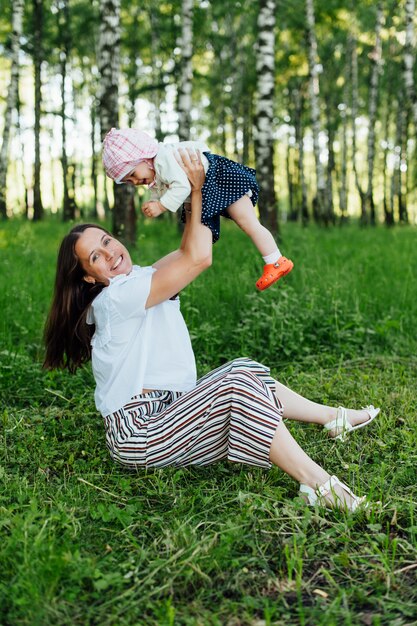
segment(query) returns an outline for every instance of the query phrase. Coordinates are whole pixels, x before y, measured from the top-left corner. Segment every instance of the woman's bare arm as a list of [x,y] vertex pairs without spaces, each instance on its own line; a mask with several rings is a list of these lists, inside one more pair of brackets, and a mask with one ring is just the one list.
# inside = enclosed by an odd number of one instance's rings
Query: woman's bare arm
[[187,215],[186,227],[180,249],[168,255],[155,264],[157,271],[153,274],[150,293],[146,304],[148,308],[168,299],[175,295],[191,282],[205,269],[211,265],[212,243],[212,235],[210,230],[201,223],[202,198],[201,191],[205,178],[204,167],[198,154],[196,159],[191,160],[189,152],[181,151],[182,164],[191,184],[191,213]]

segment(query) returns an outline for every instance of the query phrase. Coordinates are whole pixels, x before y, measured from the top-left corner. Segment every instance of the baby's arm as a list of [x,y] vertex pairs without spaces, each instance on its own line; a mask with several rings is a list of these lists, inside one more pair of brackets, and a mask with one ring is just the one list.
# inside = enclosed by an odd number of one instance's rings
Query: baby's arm
[[142,212],[148,217],[154,218],[158,216],[167,210],[158,200],[152,200],[147,202],[143,203],[142,208]]

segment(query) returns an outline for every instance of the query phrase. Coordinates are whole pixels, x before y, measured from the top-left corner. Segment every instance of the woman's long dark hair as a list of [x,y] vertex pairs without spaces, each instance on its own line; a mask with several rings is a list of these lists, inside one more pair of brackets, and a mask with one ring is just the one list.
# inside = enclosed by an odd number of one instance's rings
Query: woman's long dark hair
[[109,234],[107,230],[95,224],[81,224],[74,227],[64,238],[59,249],[53,299],[44,330],[44,339],[46,347],[46,353],[43,367],[47,369],[66,368],[72,373],[91,358],[91,350],[90,341],[95,329],[94,325],[87,325],[86,320],[87,311],[91,302],[103,289],[104,285],[87,283],[84,279],[85,272],[75,252],[75,246],[78,239],[87,228],[98,228]]

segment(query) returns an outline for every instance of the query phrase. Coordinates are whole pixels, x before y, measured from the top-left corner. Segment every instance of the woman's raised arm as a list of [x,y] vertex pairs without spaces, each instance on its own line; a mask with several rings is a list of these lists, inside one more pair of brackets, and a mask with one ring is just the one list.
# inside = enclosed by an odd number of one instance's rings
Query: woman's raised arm
[[190,181],[191,187],[191,212],[186,214],[186,224],[183,238],[180,249],[170,254],[154,264],[157,271],[153,274],[150,293],[147,300],[146,307],[151,307],[174,296],[191,282],[205,269],[211,265],[212,251],[212,235],[210,229],[201,223],[202,196],[201,191],[205,178],[204,168],[199,154],[180,150],[181,163]]

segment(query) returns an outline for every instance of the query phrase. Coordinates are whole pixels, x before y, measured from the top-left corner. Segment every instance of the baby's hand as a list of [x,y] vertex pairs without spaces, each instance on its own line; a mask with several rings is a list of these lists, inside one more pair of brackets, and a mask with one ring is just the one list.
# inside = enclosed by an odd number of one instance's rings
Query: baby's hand
[[147,201],[142,206],[142,211],[146,217],[150,217],[154,218],[158,216],[167,210],[159,201]]

